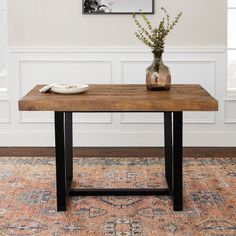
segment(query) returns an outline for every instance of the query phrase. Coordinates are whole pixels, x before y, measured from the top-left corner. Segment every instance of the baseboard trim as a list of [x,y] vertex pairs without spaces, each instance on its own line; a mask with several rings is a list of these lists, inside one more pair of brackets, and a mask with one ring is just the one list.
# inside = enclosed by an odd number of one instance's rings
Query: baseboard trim
[[[74,156],[77,157],[155,157],[159,156],[162,157],[164,156],[164,152],[163,148],[155,147],[79,147],[81,148],[75,147],[74,150]],[[197,157],[201,158],[208,157],[236,157],[236,148],[232,147],[186,147],[183,151],[184,157]],[[15,156],[19,157],[26,156],[34,156],[38,157],[49,156],[54,156],[55,154],[54,148],[50,147],[0,147],[0,157],[7,156]]]

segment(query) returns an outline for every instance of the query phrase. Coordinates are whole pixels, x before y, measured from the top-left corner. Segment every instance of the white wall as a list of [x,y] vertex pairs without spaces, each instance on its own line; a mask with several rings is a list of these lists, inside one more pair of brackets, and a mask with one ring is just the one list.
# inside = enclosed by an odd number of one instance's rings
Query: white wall
[[[84,46],[105,47],[137,47],[141,46],[134,36],[135,26],[130,15],[105,15],[94,16],[82,15],[82,0],[8,0],[9,47],[66,47],[72,48]],[[181,47],[185,48],[194,47],[211,47],[215,48],[220,47],[225,47],[226,43],[226,19],[227,9],[226,0],[155,0],[155,8],[156,14],[150,17],[153,23],[158,22],[160,18],[160,7],[163,6],[167,8],[171,16],[175,16],[179,11],[183,11],[183,16],[179,24],[169,37],[167,43],[168,47]]]
[[[135,27],[131,17],[126,15],[90,16],[81,14],[81,0],[20,0],[8,0],[9,46],[9,83],[7,96],[0,98],[0,146],[50,146],[54,144],[53,123],[53,113],[18,112],[17,100],[37,83],[57,82],[64,81],[94,83],[145,83],[145,69],[151,62],[152,57],[148,49],[142,47],[133,34]],[[164,6],[170,11],[171,15],[177,14],[179,10],[183,10],[183,18],[167,40],[167,49],[163,59],[171,67],[173,83],[199,83],[219,100],[220,110],[216,113],[185,113],[184,140],[184,146],[236,146],[236,97],[228,95],[226,91],[226,0],[198,0],[163,0],[156,2],[156,14],[151,17],[153,22],[159,20],[159,7]],[[163,146],[163,132],[162,115],[142,114],[117,114],[79,114],[75,116],[74,145],[81,146]],[[87,71],[90,67],[94,68],[88,75]]]

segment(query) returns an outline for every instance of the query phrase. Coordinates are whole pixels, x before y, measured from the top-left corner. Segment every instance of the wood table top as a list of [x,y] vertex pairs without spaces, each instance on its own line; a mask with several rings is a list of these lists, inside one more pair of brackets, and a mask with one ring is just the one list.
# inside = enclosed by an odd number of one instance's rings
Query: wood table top
[[91,84],[85,93],[69,95],[56,94],[52,92],[40,93],[38,90],[45,85],[38,85],[34,88],[19,101],[19,111],[61,111],[94,112],[152,112],[175,111],[218,111],[218,103],[216,99],[211,96],[208,92],[199,85],[195,84],[173,84],[170,90],[160,91],[150,91],[146,89],[146,85],[128,84]]

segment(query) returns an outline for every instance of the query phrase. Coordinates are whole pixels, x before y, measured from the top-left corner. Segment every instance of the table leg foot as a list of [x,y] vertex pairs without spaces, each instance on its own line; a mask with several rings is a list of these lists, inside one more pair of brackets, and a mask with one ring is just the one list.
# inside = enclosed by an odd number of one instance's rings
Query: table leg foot
[[57,211],[59,212],[66,211],[66,205],[62,206],[57,206]]
[[174,205],[173,208],[174,211],[183,211],[183,205],[182,204],[180,205]]

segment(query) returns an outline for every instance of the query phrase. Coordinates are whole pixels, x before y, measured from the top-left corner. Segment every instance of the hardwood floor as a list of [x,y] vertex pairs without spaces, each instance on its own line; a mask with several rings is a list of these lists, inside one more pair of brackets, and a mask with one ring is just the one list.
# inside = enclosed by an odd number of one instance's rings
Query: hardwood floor
[[[149,147],[83,147],[79,148],[75,147],[74,150],[74,156],[87,157],[147,157],[164,156],[164,152],[163,148]],[[184,157],[236,157],[236,148],[232,147],[188,147],[184,149]],[[54,148],[50,147],[0,147],[0,156],[54,156]]]

